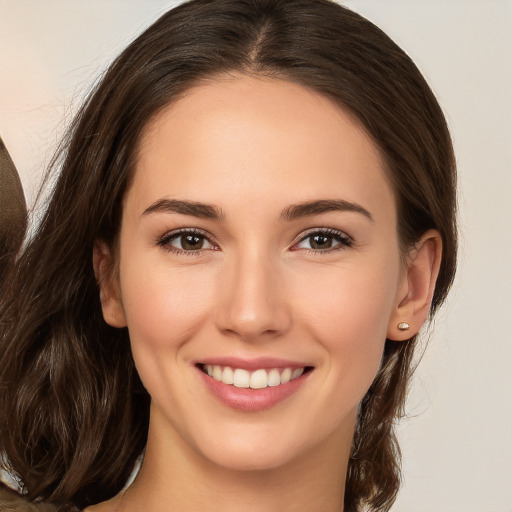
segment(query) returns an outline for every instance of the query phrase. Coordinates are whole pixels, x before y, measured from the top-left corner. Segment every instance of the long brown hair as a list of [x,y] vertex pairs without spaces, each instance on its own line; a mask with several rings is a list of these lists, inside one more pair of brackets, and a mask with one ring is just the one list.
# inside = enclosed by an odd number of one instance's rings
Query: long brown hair
[[[82,507],[112,497],[122,488],[146,442],[150,399],[138,377],[130,351],[127,330],[110,328],[103,320],[92,264],[93,243],[99,238],[114,247],[119,232],[123,197],[132,177],[140,133],[161,109],[200,81],[222,73],[239,72],[283,78],[324,94],[354,115],[379,147],[397,200],[399,237],[403,248],[411,247],[428,228],[439,229],[443,243],[443,258],[431,310],[432,314],[444,300],[454,277],[456,253],[455,202],[455,164],[449,132],[441,110],[428,85],[410,58],[373,23],[329,0],[193,0],[168,11],[117,58],[77,115],[58,161],[61,168],[42,222],[21,256],[9,281],[0,308],[0,447],[9,470],[18,476],[29,498]],[[414,337],[405,342],[386,341],[381,368],[360,407],[346,481],[345,512],[353,512],[365,505],[376,511],[388,511],[395,498],[400,482],[400,456],[393,426],[403,410],[416,341]]]

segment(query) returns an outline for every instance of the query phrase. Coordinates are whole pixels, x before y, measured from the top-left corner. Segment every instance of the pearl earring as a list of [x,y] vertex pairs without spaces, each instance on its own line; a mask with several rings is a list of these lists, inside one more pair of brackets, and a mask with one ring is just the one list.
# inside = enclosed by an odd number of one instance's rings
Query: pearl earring
[[398,330],[403,331],[409,330],[410,326],[407,322],[400,322],[397,326]]

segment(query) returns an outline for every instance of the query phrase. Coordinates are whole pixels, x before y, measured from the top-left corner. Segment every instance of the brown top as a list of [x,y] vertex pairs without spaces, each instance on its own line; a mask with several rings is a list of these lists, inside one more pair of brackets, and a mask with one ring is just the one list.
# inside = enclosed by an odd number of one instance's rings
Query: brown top
[[57,511],[57,507],[51,504],[45,503],[32,503],[14,491],[10,489],[2,483],[0,483],[0,512],[53,512]]
[[24,235],[27,224],[27,216],[26,205],[22,187],[18,174],[3,142],[0,136],[0,281],[7,266],[19,249]]

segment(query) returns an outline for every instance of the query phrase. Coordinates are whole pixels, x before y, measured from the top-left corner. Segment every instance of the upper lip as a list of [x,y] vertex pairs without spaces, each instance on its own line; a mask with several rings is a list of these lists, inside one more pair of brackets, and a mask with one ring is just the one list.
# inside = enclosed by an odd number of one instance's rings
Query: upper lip
[[209,357],[196,362],[199,365],[228,366],[229,367],[243,369],[250,371],[259,369],[282,368],[289,368],[293,369],[298,368],[303,368],[311,365],[300,362],[273,357],[264,357],[249,358],[229,357]]

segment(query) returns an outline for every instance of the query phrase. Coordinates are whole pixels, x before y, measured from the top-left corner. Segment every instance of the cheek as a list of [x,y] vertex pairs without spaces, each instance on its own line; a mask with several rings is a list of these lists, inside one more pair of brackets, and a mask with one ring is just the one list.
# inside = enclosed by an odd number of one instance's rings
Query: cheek
[[183,372],[187,365],[182,364],[186,359],[186,344],[201,328],[208,317],[208,312],[212,299],[212,287],[208,284],[211,280],[207,272],[187,272],[186,269],[170,268],[163,255],[158,259],[160,263],[131,257],[124,267],[121,261],[120,276],[122,299],[130,337],[132,352],[137,370],[142,381],[155,403],[160,404],[166,403],[171,411],[179,407],[179,400],[175,394],[168,391],[178,389],[186,393],[187,381]]
[[180,346],[201,323],[208,313],[208,307],[212,300],[211,279],[207,271],[198,271],[192,272],[178,268],[171,269],[165,263],[165,254],[162,264],[149,263],[145,265],[133,264],[133,260],[123,268],[121,265],[122,299],[133,347],[144,346],[156,350]]
[[324,360],[330,365],[329,372],[330,383],[335,380],[342,385],[338,387],[333,385],[331,389],[344,389],[359,400],[363,397],[378,371],[386,338],[388,324],[393,308],[396,292],[399,265],[390,265],[385,260],[379,265],[363,265],[338,269],[334,271],[317,272],[311,282],[315,283],[315,287],[309,287],[307,293],[301,292],[304,298],[299,317],[305,328],[309,329],[311,336],[321,344],[326,356]]

